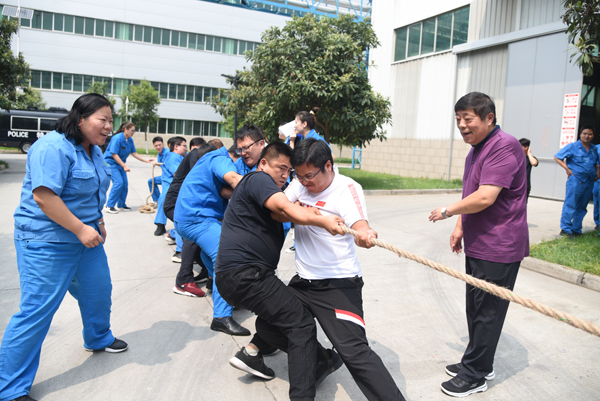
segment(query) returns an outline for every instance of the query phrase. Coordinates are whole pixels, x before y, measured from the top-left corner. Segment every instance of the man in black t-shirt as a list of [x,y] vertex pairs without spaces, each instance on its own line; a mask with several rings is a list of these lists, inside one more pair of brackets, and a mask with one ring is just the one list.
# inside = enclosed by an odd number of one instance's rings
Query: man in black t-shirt
[[[260,336],[259,321],[276,327],[288,337],[289,343],[287,350],[290,388],[290,400],[314,398],[319,346],[316,339],[316,324],[311,313],[275,274],[284,240],[282,223],[275,219],[292,221],[298,224],[320,226],[334,235],[343,233],[338,223],[344,221],[338,216],[323,216],[314,210],[290,203],[281,189],[286,182],[291,168],[290,162],[291,148],[279,141],[267,146],[261,153],[256,171],[246,174],[234,190],[223,219],[219,249],[215,266],[216,284],[223,299],[232,305],[243,307],[257,314],[257,331]],[[274,372],[264,365],[262,356],[252,344],[240,350],[229,362],[234,367],[265,379],[273,379]],[[336,354],[331,350],[327,350],[330,359]]]
[[532,167],[536,167],[539,163],[538,159],[534,156],[532,154],[530,146],[530,140],[526,138],[523,138],[519,140],[526,155],[527,182],[527,201],[531,190],[531,173]]

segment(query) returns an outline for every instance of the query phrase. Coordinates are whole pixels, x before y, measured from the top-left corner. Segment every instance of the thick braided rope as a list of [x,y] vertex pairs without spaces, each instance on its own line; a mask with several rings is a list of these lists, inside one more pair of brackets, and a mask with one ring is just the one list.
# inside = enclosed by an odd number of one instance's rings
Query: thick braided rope
[[[584,321],[574,316],[559,311],[518,295],[506,288],[500,287],[492,283],[479,279],[456,270],[403,250],[388,244],[378,239],[371,238],[371,242],[375,245],[389,250],[405,258],[412,260],[459,279],[473,286],[506,300],[514,302],[553,318],[562,321],[596,336],[600,336],[600,327],[590,322]],[[345,226],[341,226],[344,232],[351,235],[356,236],[358,232]]]
[[145,204],[139,207],[139,212],[144,213],[151,214],[156,212],[156,208],[148,202],[152,195],[154,191],[155,187],[155,180],[154,171],[155,165],[162,165],[162,163],[157,163],[152,165],[152,189],[149,196],[146,199]]

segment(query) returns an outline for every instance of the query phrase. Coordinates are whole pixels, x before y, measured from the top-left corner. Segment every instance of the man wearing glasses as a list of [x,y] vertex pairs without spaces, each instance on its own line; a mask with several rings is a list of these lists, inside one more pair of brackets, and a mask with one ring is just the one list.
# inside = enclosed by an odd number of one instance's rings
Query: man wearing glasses
[[242,176],[252,171],[255,171],[262,151],[265,146],[265,139],[262,131],[257,125],[250,125],[244,126],[235,133],[234,143],[237,145],[236,154],[241,157],[235,162],[236,171]]

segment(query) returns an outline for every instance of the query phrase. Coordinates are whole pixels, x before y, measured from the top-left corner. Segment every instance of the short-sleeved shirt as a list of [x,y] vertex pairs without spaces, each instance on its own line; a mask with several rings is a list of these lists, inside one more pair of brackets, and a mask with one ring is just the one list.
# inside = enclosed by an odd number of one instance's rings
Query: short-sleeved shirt
[[236,171],[234,164],[228,153],[227,148],[223,147],[208,153],[198,160],[196,164],[184,180],[177,199],[174,216],[174,220],[179,223],[189,223],[198,222],[210,217],[222,220],[227,202],[219,195],[225,183],[223,176],[229,172]]
[[[362,276],[360,265],[355,251],[353,235],[333,236],[325,229],[314,226],[295,225],[296,266],[299,276],[305,279],[313,279],[344,278]],[[334,214],[343,218],[347,227],[352,227],[358,220],[368,220],[365,200],[362,187],[351,178],[335,173],[334,179],[328,188],[317,194],[310,193],[297,179],[293,179],[284,193],[292,203],[298,201],[304,206],[318,208],[321,214],[325,216]]]
[[596,165],[599,165],[598,153],[594,144],[590,144],[589,152],[585,148],[579,139],[577,142],[569,144],[564,147],[554,155],[557,159],[562,160],[566,159],[566,163],[574,176],[581,181],[585,181],[589,179],[594,181],[596,177]]
[[[531,173],[533,165],[531,163],[528,156],[526,156],[525,159],[526,163],[527,179],[527,189],[530,190],[531,188]],[[536,160],[535,156],[533,156]]]
[[182,183],[198,160],[198,149],[195,148],[185,155],[178,168],[177,169],[164,200],[163,209],[168,218],[174,217],[168,212],[175,208],[177,199]]
[[518,140],[502,131],[498,126],[482,144],[472,147],[466,159],[463,180],[463,199],[475,192],[482,185],[494,185],[502,188],[494,204],[477,213],[462,215],[464,246],[466,256],[498,263],[514,263],[529,255],[529,235],[527,223],[527,184],[525,154]]
[[77,236],[53,221],[43,212],[33,198],[33,190],[39,187],[47,187],[60,197],[70,211],[85,224],[98,228],[97,222],[102,216],[102,209],[106,201],[106,194],[110,181],[110,168],[104,164],[101,149],[97,146],[91,144],[91,158],[81,144],[75,145],[74,140],[68,139],[65,135],[52,131],[34,143],[27,155],[26,172],[21,193],[20,204],[14,213],[15,225],[14,237],[17,239],[56,242],[79,243]]
[[248,167],[244,162],[242,157],[239,157],[234,164],[236,168],[237,173],[243,176],[250,172],[255,171],[258,164],[258,163],[252,168]]
[[218,272],[238,267],[242,265],[261,265],[275,270],[279,262],[280,252],[284,241],[283,224],[271,218],[271,211],[263,205],[271,196],[282,191],[266,172],[258,171],[249,173],[243,177],[234,190],[225,213],[221,231],[219,250],[216,260],[215,271]]
[[165,184],[170,185],[173,179],[174,175],[183,159],[183,156],[177,153],[173,152],[169,152],[164,156],[161,168],[162,168],[162,179],[163,185]]
[[104,154],[104,158],[106,163],[110,165],[119,165],[113,158],[113,154],[117,154],[124,164],[131,153],[136,153],[136,149],[132,138],[126,138],[122,132],[114,136],[113,136]]
[[169,149],[163,147],[163,148],[162,152],[158,154],[157,158],[157,162],[160,163],[162,163],[166,155],[170,153]]

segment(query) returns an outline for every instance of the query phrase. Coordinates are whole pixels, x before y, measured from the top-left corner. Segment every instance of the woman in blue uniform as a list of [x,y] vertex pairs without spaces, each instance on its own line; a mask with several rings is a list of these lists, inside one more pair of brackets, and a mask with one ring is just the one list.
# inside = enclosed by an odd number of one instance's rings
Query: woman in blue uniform
[[112,128],[112,104],[104,97],[97,94],[85,94],[76,100],[69,114],[58,121],[56,129],[38,140],[31,148],[27,155],[26,173],[21,193],[20,204],[16,210],[14,235],[21,290],[20,311],[12,317],[5,331],[0,348],[0,400],[33,400],[28,396],[38,368],[42,344],[49,329],[52,319],[67,291],[78,301],[83,323],[83,346],[87,351],[102,350],[109,352],[121,352],[127,349],[127,343],[115,338],[110,329],[111,297],[112,286],[107,259],[103,246],[106,234],[102,212],[109,183],[110,169],[105,166],[100,148]]
[[128,191],[128,181],[126,173],[130,172],[130,168],[125,164],[128,156],[131,154],[137,160],[147,163],[151,163],[155,159],[145,159],[138,155],[132,138],[136,131],[135,125],[131,122],[122,123],[117,132],[113,137],[104,154],[105,162],[111,167],[111,178],[113,185],[111,189],[107,204],[107,212],[115,214],[119,211],[116,209],[131,210],[126,205],[126,199]]

